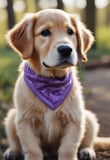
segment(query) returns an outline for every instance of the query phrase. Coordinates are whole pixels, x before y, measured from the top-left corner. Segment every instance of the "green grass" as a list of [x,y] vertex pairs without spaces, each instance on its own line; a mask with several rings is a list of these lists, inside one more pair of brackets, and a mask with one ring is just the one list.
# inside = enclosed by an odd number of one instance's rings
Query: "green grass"
[[110,56],[110,25],[109,27],[101,26],[97,28],[96,33],[96,49],[91,49],[88,53],[88,58],[100,58],[105,55],[106,55]]
[[110,56],[110,48],[99,48],[95,49],[91,49],[87,54],[89,60],[90,58],[93,59],[95,58],[98,59],[106,55],[109,56]]
[[[3,122],[3,120],[6,115],[6,113],[10,103],[12,102],[12,97],[14,85],[18,74],[17,70],[19,62],[20,62],[20,59],[17,54],[14,53],[11,49],[7,48],[0,48],[0,144],[2,144],[2,138],[5,137],[4,127]],[[2,159],[2,153],[0,150],[0,159]]]
[[12,97],[12,93],[14,84],[17,77],[18,72],[17,71],[18,65],[20,61],[20,60],[17,54],[14,53],[11,49],[1,48],[0,51],[0,102],[8,102],[10,101]]
[[99,48],[110,48],[110,26],[106,27],[107,26],[101,26],[97,28],[96,33],[96,41],[98,45]]

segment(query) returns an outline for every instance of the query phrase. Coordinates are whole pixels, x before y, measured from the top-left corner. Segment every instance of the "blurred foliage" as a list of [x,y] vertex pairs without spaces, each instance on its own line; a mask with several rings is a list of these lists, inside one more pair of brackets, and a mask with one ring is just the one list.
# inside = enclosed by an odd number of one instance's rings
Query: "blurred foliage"
[[98,59],[104,56],[110,56],[110,48],[100,47],[96,49],[91,49],[88,53],[88,57],[89,61],[91,59],[99,58]]
[[20,60],[17,54],[14,54],[12,50],[10,49],[5,48],[1,48],[0,51],[0,103],[1,101],[5,102],[9,102],[12,98],[12,93],[14,84],[17,77],[17,73],[18,75],[17,71],[18,65],[20,61]]
[[7,48],[0,48],[0,145],[1,143],[0,148],[0,160],[2,157],[2,153],[3,149],[2,144],[4,146],[4,142],[7,141],[4,139],[5,135],[3,122],[7,112],[10,107],[12,107],[11,102],[12,104],[12,94],[14,86],[18,73],[17,70],[19,62],[20,64],[20,59],[17,54],[14,53],[11,49]]
[[97,28],[96,33],[96,40],[99,48],[110,48],[110,26],[101,26]]

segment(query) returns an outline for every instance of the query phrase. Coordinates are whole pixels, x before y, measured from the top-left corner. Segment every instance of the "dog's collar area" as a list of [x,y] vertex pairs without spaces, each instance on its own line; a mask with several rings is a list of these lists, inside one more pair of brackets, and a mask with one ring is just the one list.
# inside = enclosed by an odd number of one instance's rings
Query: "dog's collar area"
[[58,108],[64,101],[65,99],[68,95],[72,88],[73,84],[73,77],[72,72],[68,73],[65,77],[59,78],[58,77],[54,78],[50,77],[46,77],[39,75],[38,75],[31,69],[27,63],[26,63],[24,67],[24,79],[26,83],[29,88],[34,94],[36,96],[49,108],[52,110],[54,110]]

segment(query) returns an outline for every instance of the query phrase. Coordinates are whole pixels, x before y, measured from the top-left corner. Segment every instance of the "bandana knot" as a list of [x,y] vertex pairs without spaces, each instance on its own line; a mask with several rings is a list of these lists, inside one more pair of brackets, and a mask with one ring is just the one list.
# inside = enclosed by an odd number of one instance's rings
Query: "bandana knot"
[[24,67],[24,79],[27,85],[34,94],[36,96],[48,107],[52,110],[54,110],[58,108],[63,102],[69,93],[72,88],[73,84],[73,79],[72,72],[68,73],[65,77],[60,78],[56,77],[55,78],[51,77],[46,77],[39,75],[38,75],[31,69],[27,63],[26,63]]

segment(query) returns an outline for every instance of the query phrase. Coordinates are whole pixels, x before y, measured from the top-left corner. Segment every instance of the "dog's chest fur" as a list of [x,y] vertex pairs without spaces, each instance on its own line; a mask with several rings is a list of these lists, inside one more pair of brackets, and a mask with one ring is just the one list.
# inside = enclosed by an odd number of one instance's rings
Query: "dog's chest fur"
[[[75,82],[79,84],[75,86],[74,86],[69,94],[65,100],[59,108],[54,111],[53,111],[46,107],[45,106],[39,99],[35,97],[26,85],[21,75],[21,78],[17,81],[21,81],[21,83],[18,83],[17,87],[15,90],[15,95],[14,99],[15,101],[15,105],[17,108],[18,116],[20,115],[19,119],[21,119],[23,121],[28,121],[29,124],[30,122],[30,126],[36,136],[40,138],[40,142],[39,142],[43,149],[44,148],[48,148],[47,145],[51,146],[51,150],[53,145],[54,151],[52,149],[52,152],[56,152],[55,151],[59,145],[61,137],[65,134],[65,132],[70,124],[74,124],[78,126],[79,127],[83,127],[84,125],[84,113],[83,108],[84,110],[84,104],[81,89],[79,82]],[[23,88],[22,85],[25,86],[24,89],[25,92],[22,92],[24,91],[20,89]],[[46,146],[42,146],[42,144],[46,144]],[[28,98],[27,95],[27,91],[28,93]],[[25,99],[25,104],[24,102]],[[17,89],[17,93],[16,91]],[[18,91],[19,89],[19,93]]]
[[[83,117],[81,114],[80,121],[77,117],[76,119],[77,115],[74,115],[74,117],[72,117],[72,113],[66,111],[62,109],[55,112],[49,110],[43,114],[41,115],[37,114],[35,118],[35,121],[31,122],[33,123],[32,127],[33,126],[34,133],[37,135],[35,136],[40,138],[40,144],[45,152],[48,152],[52,154],[56,154],[58,150],[58,148],[61,142],[61,137],[63,137],[65,133],[69,129],[67,129],[70,124],[75,123],[80,127],[81,127],[81,124],[83,121]],[[81,121],[82,118],[82,122]]]

